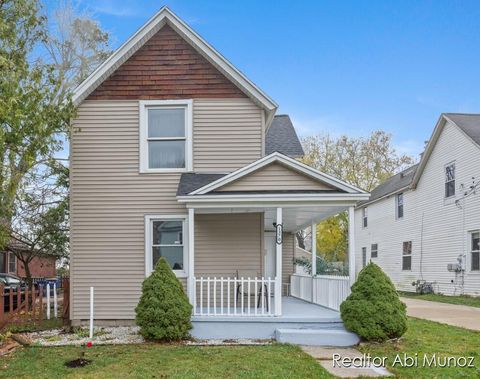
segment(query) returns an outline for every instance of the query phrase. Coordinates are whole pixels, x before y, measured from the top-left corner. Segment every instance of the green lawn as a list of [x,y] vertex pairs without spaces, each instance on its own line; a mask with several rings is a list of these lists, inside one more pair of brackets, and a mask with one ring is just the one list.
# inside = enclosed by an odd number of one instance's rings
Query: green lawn
[[462,296],[449,296],[437,294],[422,294],[424,295],[408,292],[399,292],[400,296],[416,299],[422,300],[433,301],[452,304],[465,305],[480,308],[480,297]]
[[73,347],[43,348],[37,347],[23,348],[14,353],[13,357],[0,358],[0,378],[127,378],[332,378],[314,359],[294,346],[277,344],[269,346],[196,347],[191,346],[147,344],[143,345],[101,346],[86,348],[86,358],[92,360],[91,365],[80,368],[68,368],[63,365],[66,361],[78,358],[82,349]]
[[365,353],[369,353],[373,356],[388,356],[387,363],[392,363],[398,353],[402,358],[404,352],[413,357],[417,352],[421,364],[424,353],[431,359],[432,354],[436,353],[439,356],[473,356],[476,368],[403,368],[398,366],[388,369],[399,378],[480,378],[480,332],[471,331],[461,328],[424,320],[409,318],[408,330],[400,342],[396,343],[368,344],[360,346],[359,350]]

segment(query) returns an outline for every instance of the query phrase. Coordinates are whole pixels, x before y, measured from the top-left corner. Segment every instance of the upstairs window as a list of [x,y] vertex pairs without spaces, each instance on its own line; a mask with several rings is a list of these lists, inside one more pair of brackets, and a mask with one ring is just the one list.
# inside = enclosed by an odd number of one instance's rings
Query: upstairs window
[[480,231],[476,231],[471,233],[471,270],[474,271],[480,271]]
[[412,266],[412,241],[407,241],[403,242],[403,246],[402,265],[402,270],[410,271]]
[[445,198],[447,198],[451,197],[455,195],[455,163],[451,163],[445,166]]
[[170,100],[166,101],[140,101],[140,172],[177,172],[192,170],[191,120],[192,118],[191,112],[191,100]]
[[372,244],[371,247],[371,258],[377,258],[378,256],[378,244]]
[[404,194],[402,193],[400,193],[396,195],[396,213],[397,219],[399,219],[403,218],[404,214]]
[[363,228],[366,228],[368,225],[368,212],[367,207],[364,207],[362,211],[362,224]]

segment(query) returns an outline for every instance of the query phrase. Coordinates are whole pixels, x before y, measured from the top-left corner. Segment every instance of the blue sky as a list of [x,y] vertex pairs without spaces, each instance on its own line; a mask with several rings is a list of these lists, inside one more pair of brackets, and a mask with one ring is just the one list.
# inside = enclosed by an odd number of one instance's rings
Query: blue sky
[[[120,45],[163,5],[167,5],[277,102],[280,106],[279,113],[290,114],[300,135],[304,136],[325,132],[336,134],[365,135],[374,130],[382,129],[392,133],[397,150],[415,155],[420,153],[441,112],[480,112],[480,1],[474,1],[276,1],[202,1],[80,0],[80,7],[90,10],[112,36],[115,48]],[[56,1],[50,0],[46,2],[49,9],[55,6]]]

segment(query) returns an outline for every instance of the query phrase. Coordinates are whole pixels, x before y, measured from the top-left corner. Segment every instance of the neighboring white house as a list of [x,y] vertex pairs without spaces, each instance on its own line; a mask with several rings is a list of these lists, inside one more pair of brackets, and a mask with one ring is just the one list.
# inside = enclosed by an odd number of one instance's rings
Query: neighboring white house
[[365,264],[371,260],[379,265],[388,274],[399,290],[415,291],[412,281],[423,280],[434,283],[434,291],[451,295],[465,294],[480,296],[480,254],[479,250],[480,232],[480,158],[480,114],[441,114],[420,163],[394,176],[373,190],[369,200],[360,204],[356,209],[355,233],[356,237],[356,268],[357,274]]

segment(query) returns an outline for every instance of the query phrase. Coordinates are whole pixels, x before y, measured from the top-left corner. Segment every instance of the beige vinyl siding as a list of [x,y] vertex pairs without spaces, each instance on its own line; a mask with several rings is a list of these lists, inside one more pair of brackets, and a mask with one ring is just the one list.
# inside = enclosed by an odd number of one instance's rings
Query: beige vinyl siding
[[257,270],[260,276],[262,272],[262,217],[262,213],[239,213],[235,214],[199,214],[195,216],[195,277],[235,277],[237,270]]
[[194,138],[194,171],[199,172],[230,172],[246,165],[262,157],[263,153],[263,119],[261,109],[249,99],[208,100],[202,99],[195,99],[194,106],[193,134]]
[[[139,101],[98,101],[83,101],[78,110],[71,142],[71,285],[72,291],[71,318],[75,320],[88,318],[89,286],[95,286],[96,319],[133,319],[145,274],[144,247],[144,218],[146,214],[186,214],[185,206],[177,202],[176,195],[180,174],[139,174]],[[194,159],[196,171],[229,171],[261,157],[261,122],[260,111],[250,100],[240,99],[225,100],[194,100]],[[209,132],[213,128],[217,135],[209,137]],[[243,138],[240,132],[245,126],[246,130]],[[228,151],[221,149],[228,145]],[[255,116],[249,116],[249,112],[253,112]],[[211,137],[211,147],[207,141]]]
[[74,126],[76,130],[73,134],[71,144],[71,267],[72,292],[71,317],[75,320],[88,318],[89,286],[95,286],[95,318],[100,319],[132,319],[145,275],[144,248],[144,214],[186,214],[186,209],[176,201],[175,197],[180,174],[139,174],[138,101],[86,101],[79,107]]
[[289,169],[282,165],[277,163],[272,163],[258,170],[220,188],[218,191],[245,191],[278,190],[331,190],[332,188],[326,184]]
[[290,283],[290,275],[294,273],[294,266],[293,262],[294,256],[294,238],[295,238],[293,233],[283,233],[282,259],[282,293],[286,296],[286,288],[285,283]]

